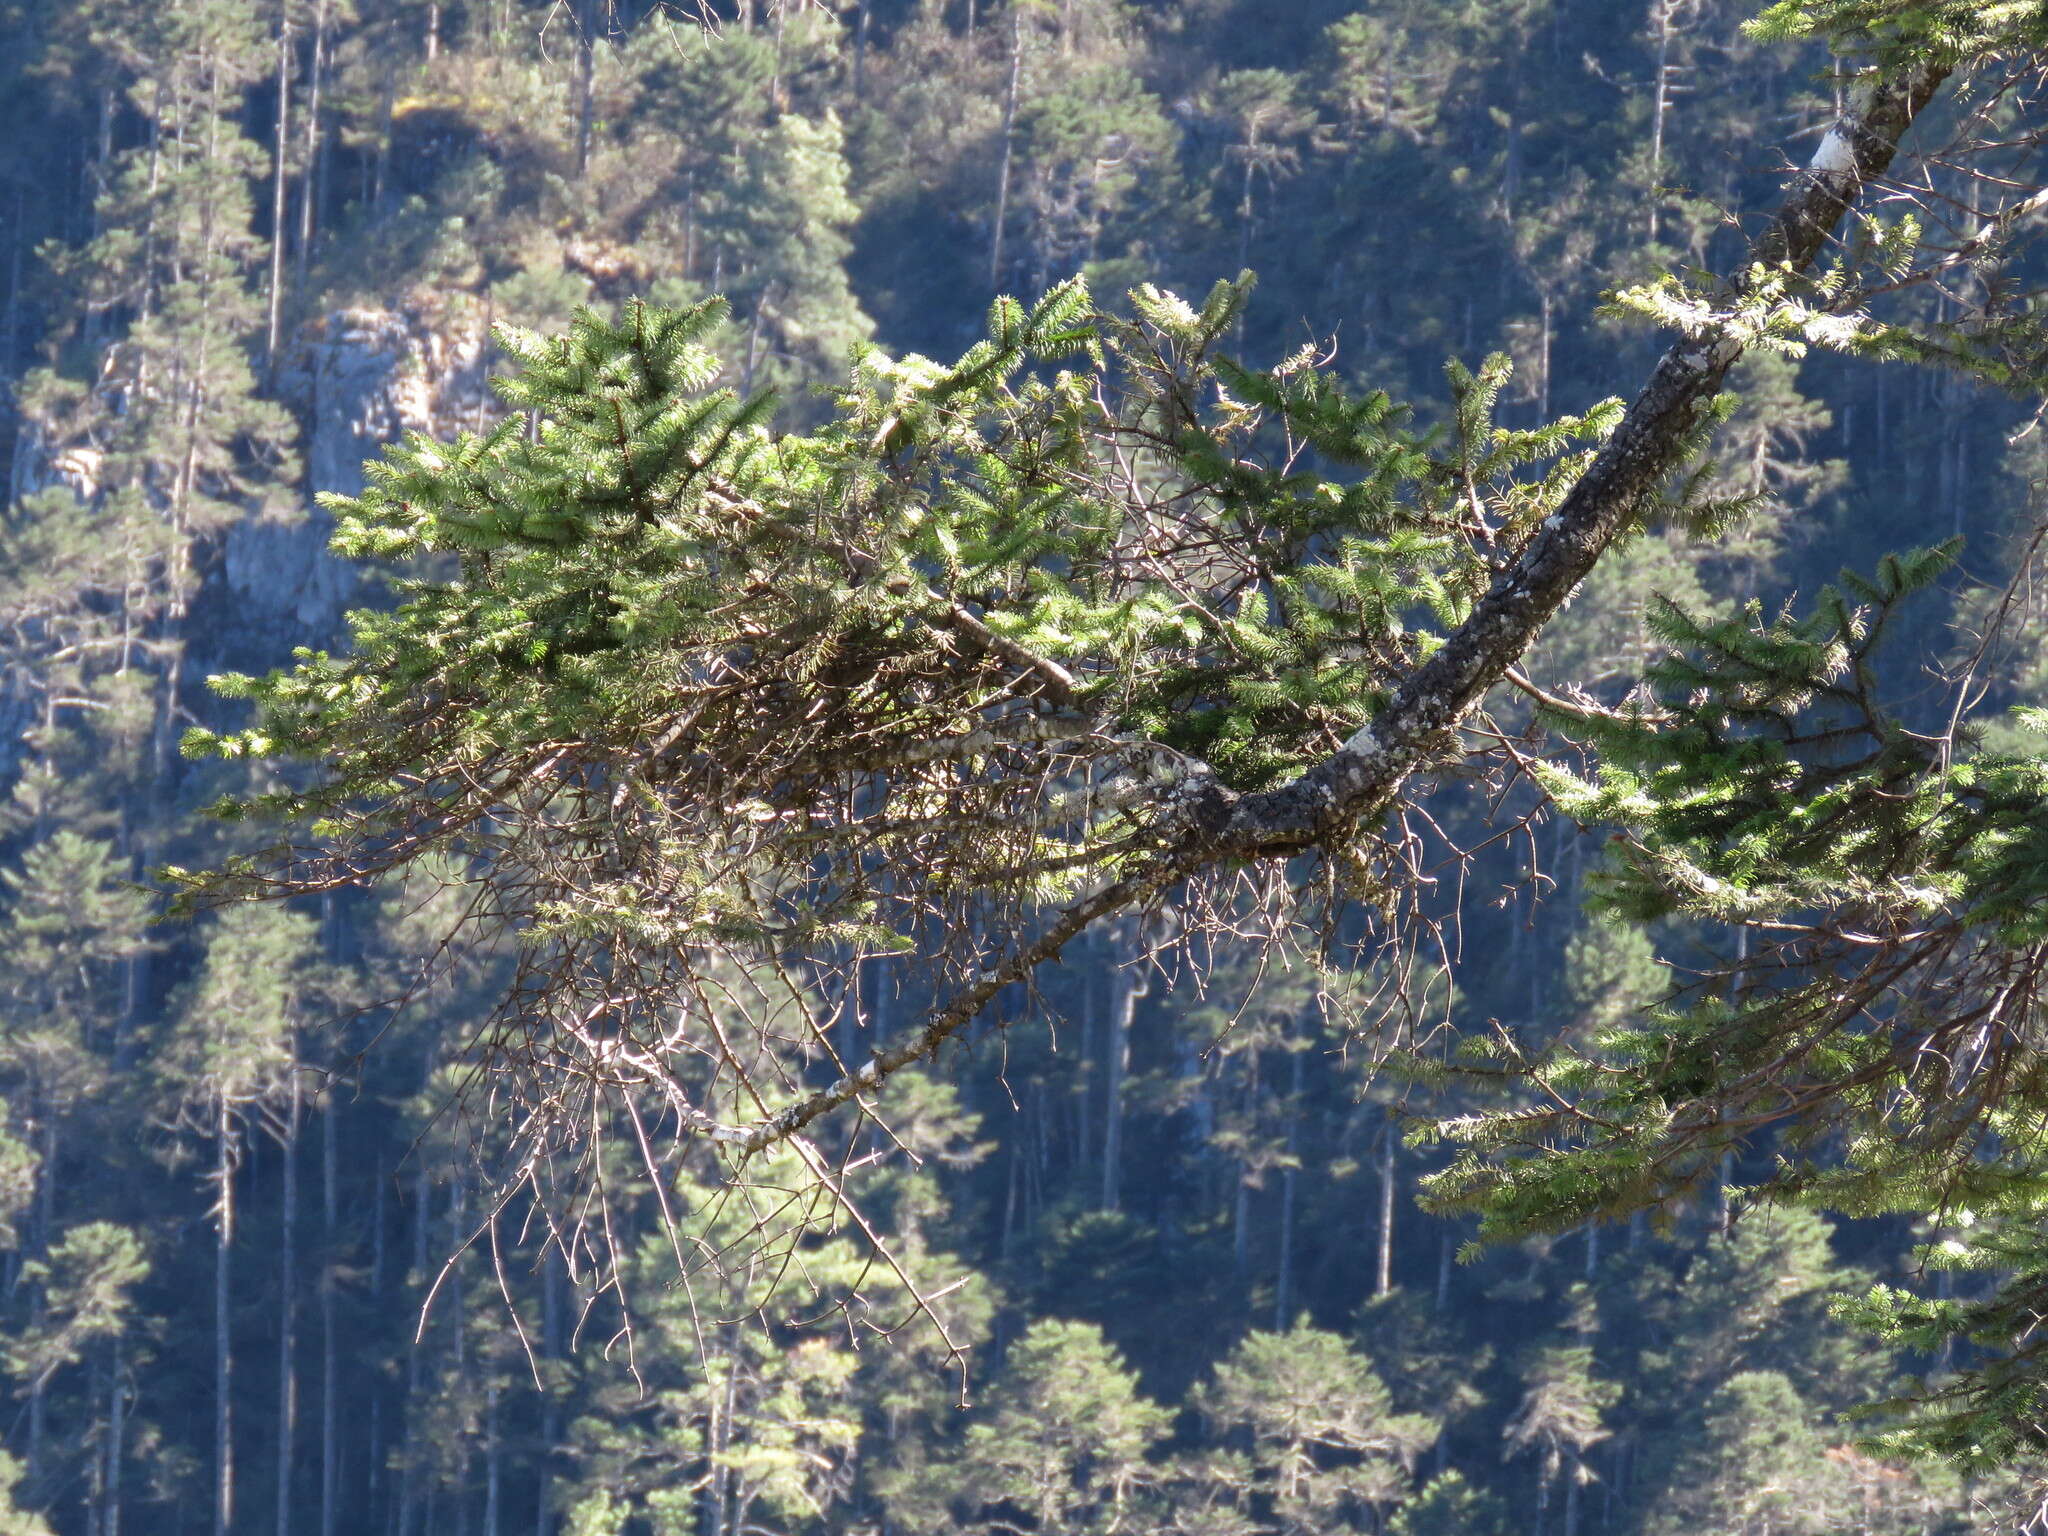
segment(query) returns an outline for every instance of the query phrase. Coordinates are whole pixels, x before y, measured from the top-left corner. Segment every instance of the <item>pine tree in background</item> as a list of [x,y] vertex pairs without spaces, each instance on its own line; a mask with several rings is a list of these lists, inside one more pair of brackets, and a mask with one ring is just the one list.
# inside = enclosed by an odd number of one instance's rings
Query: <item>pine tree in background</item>
[[[43,1457],[45,1403],[55,1376],[84,1359],[89,1345],[117,1342],[132,1327],[133,1289],[146,1276],[149,1268],[140,1239],[130,1229],[107,1222],[86,1222],[70,1227],[39,1256],[23,1264],[22,1281],[33,1289],[35,1304],[29,1321],[9,1339],[0,1363],[28,1401],[32,1422],[26,1476],[32,1493],[45,1497]],[[70,1421],[87,1429],[93,1442],[106,1434],[108,1426],[90,1406]],[[75,1457],[84,1446],[74,1443],[70,1454]]]
[[149,125],[145,142],[114,157],[94,212],[102,233],[73,251],[51,244],[43,252],[56,272],[73,283],[82,316],[126,321],[125,333],[100,348],[86,386],[45,371],[27,380],[22,401],[46,448],[83,453],[95,467],[89,500],[104,502],[93,518],[127,547],[118,672],[145,658],[154,661],[155,772],[164,774],[182,692],[185,619],[197,593],[200,554],[228,523],[259,511],[284,514],[289,501],[265,501],[295,480],[293,423],[278,406],[258,398],[250,353],[263,332],[264,312],[255,281],[266,251],[255,232],[251,181],[268,163],[238,122],[244,90],[262,77],[270,56],[251,0],[183,0],[89,17],[92,44],[114,51],[130,71],[129,100]]
[[[1158,101],[1119,54],[1129,47],[1126,18],[1099,0],[1063,7],[1058,25],[1047,35],[1028,1],[1012,0],[1019,13],[1021,91],[1011,131],[1015,140],[1009,206],[997,211],[1022,225],[1003,242],[1010,254],[993,275],[997,291],[1043,292],[1067,272],[1085,270],[1123,242],[1115,237],[1121,223],[1140,230],[1154,201],[1178,192],[1173,136]],[[1083,29],[1099,29],[1105,45],[1090,49],[1078,65],[1073,51]]]
[[297,1088],[293,1080],[298,1058],[291,1039],[306,1015],[314,935],[310,921],[279,910],[251,910],[225,916],[209,934],[203,967],[185,999],[178,1025],[156,1052],[155,1063],[170,1125],[210,1145],[212,1167],[205,1176],[215,1201],[213,1522],[215,1536],[225,1536],[234,1528],[237,1488],[231,1307],[237,1176],[251,1124]]
[[0,871],[7,904],[0,912],[0,1065],[35,1153],[10,1138],[9,1166],[34,1180],[33,1217],[22,1276],[33,1302],[22,1354],[11,1368],[29,1404],[27,1475],[38,1493],[43,1492],[46,1394],[53,1373],[73,1360],[85,1342],[116,1331],[123,1292],[141,1273],[133,1236],[119,1226],[92,1222],[57,1236],[64,1158],[82,1129],[101,1125],[110,1066],[121,1062],[126,1008],[121,968],[144,953],[151,898],[128,883],[110,845],[62,828],[29,848],[18,869]]
[[[175,534],[139,497],[100,493],[97,449],[73,449],[73,460],[96,475],[79,488],[54,485],[22,499],[0,538],[0,621],[5,623],[6,668],[26,712],[32,712],[34,763],[14,789],[15,812],[40,833],[62,823],[125,834],[130,826],[118,807],[127,783],[148,768],[158,703],[154,681],[173,650],[162,629],[169,607],[164,577],[176,565]],[[46,377],[23,396],[32,419],[61,391],[83,398]]]
[[991,1386],[987,1415],[968,1426],[949,1467],[928,1473],[951,1492],[955,1528],[1003,1530],[1018,1516],[1032,1521],[1034,1529],[1096,1529],[1115,1534],[1137,1521],[1139,1492],[1149,1479],[1146,1456],[1165,1437],[1168,1413],[1136,1392],[1136,1380],[1093,1325],[1048,1319],[1040,1321],[1011,1346],[1003,1373]]
[[1285,1333],[1252,1333],[1223,1361],[1193,1399],[1220,1444],[1232,1446],[1244,1431],[1250,1452],[1239,1454],[1243,1480],[1234,1490],[1235,1502],[1261,1513],[1260,1527],[1293,1536],[1329,1530],[1341,1524],[1379,1524],[1410,1494],[1410,1473],[1421,1452],[1436,1438],[1440,1425],[1424,1416],[1395,1414],[1387,1389],[1368,1363],[1338,1336],[1301,1324]]
[[[1520,1370],[1524,1393],[1517,1411],[1503,1429],[1505,1459],[1531,1458],[1535,1461],[1534,1536],[1559,1528],[1568,1536],[1577,1529],[1582,1488],[1595,1479],[1588,1453],[1609,1435],[1604,1416],[1620,1395],[1619,1387],[1597,1375],[1592,1349],[1583,1345],[1544,1346],[1532,1351]],[[1553,1525],[1552,1509],[1560,1482],[1565,1490],[1560,1524]]]
[[1433,1479],[1395,1513],[1387,1528],[1390,1536],[1508,1536],[1510,1529],[1506,1510],[1499,1501],[1471,1486],[1462,1475],[1453,1470]]
[[21,1510],[14,1501],[25,1470],[13,1456],[0,1452],[0,1536],[50,1536],[51,1528],[38,1513]]
[[1788,1536],[1817,1536],[1839,1529],[1845,1501],[1839,1473],[1824,1457],[1822,1444],[1811,1427],[1809,1412],[1790,1382],[1776,1371],[1753,1371],[1732,1376],[1705,1404],[1700,1422],[1671,1465],[1668,1487],[1652,1497],[1653,1514],[1645,1529],[1656,1536],[1721,1536],[1767,1529]]

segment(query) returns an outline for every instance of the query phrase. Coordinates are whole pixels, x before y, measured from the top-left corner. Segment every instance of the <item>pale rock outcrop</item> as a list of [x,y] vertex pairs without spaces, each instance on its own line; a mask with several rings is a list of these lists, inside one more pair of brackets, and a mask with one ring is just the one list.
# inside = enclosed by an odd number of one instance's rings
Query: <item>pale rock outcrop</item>
[[[491,359],[485,325],[432,306],[400,309],[339,309],[307,327],[288,346],[271,393],[301,422],[305,481],[287,501],[286,515],[255,510],[227,530],[208,569],[197,640],[203,660],[281,658],[287,645],[335,643],[347,608],[361,600],[362,575],[327,550],[333,519],[310,499],[313,492],[359,493],[364,485],[363,462],[408,430],[439,436],[488,424],[500,410],[485,384]],[[90,502],[103,491],[103,450],[66,432],[65,424],[26,417],[18,421],[5,484],[10,503],[58,487]],[[111,375],[100,383],[103,390],[122,382]]]
[[[487,423],[497,408],[485,385],[489,342],[483,328],[419,310],[340,309],[307,328],[292,346],[279,371],[276,394],[304,423],[302,442],[309,490],[357,494],[364,486],[363,461],[408,430],[439,436]],[[292,521],[252,517],[228,530],[221,569],[240,623],[316,644],[336,639],[341,615],[358,599],[359,573],[326,550],[333,521],[323,509],[312,505]]]
[[100,449],[82,443],[52,450],[41,423],[26,418],[19,424],[11,462],[8,490],[9,504],[18,502],[54,486],[66,487],[82,500],[90,501],[100,490],[100,471],[104,456]]

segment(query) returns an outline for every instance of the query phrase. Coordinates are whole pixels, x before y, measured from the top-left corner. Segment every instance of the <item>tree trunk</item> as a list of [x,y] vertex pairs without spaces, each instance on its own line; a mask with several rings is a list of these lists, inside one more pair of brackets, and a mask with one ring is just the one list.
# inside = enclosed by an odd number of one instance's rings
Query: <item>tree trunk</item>
[[1144,946],[1133,927],[1130,942],[1115,946],[1126,953],[1115,955],[1111,975],[1112,995],[1105,1058],[1105,1118],[1101,1188],[1101,1208],[1110,1212],[1118,1211],[1120,1202],[1121,1154],[1124,1125],[1124,1087],[1128,1069],[1129,1044],[1138,1001],[1149,992],[1149,982],[1140,970]]
[[322,1339],[321,1470],[320,1536],[335,1536],[338,1513],[339,1472],[336,1301],[334,1274],[337,1236],[338,1099],[331,1085],[322,1115],[322,1183],[324,1258],[319,1281]]
[[[404,1453],[401,1461],[398,1529],[401,1536],[412,1536],[418,1507],[416,1466],[421,1428],[423,1369],[421,1339],[416,1331],[408,1348],[404,1429]],[[415,1174],[413,1277],[422,1294],[429,1281],[427,1274],[427,1253],[430,1192],[424,1149],[414,1148]]]
[[55,1205],[60,1139],[56,1109],[46,1105],[40,1176],[37,1191],[38,1250],[47,1255],[55,1236]]
[[217,1158],[215,1176],[218,1187],[217,1232],[214,1285],[215,1339],[214,1343],[215,1405],[215,1486],[213,1536],[228,1536],[233,1520],[234,1482],[232,1399],[232,1353],[230,1333],[230,1258],[234,1232],[234,1128],[230,1107],[224,1097],[217,1102],[215,1131]]
[[486,1482],[483,1536],[500,1536],[501,1472],[501,1448],[499,1427],[500,1397],[498,1386],[494,1379],[487,1388],[486,1443]]
[[1299,1137],[1305,1049],[1291,1052],[1287,1147],[1288,1165],[1282,1169],[1282,1191],[1275,1298],[1274,1331],[1283,1332],[1287,1329],[1292,1300],[1296,1214]]
[[1021,83],[1022,59],[1022,32],[1021,7],[1012,5],[1010,63],[1003,118],[1002,143],[996,204],[991,239],[989,271],[989,285],[992,290],[998,289],[1001,282],[1004,237],[1010,196],[1016,120]]
[[265,370],[274,372],[280,336],[285,237],[291,55],[291,26],[289,5],[281,5],[277,42],[276,111],[273,157],[272,195],[265,351]]
[[695,268],[696,226],[696,172],[693,167],[686,174],[683,204],[682,259],[682,276],[687,280],[693,276]]
[[595,23],[594,0],[578,0],[572,12],[577,34],[576,168],[579,177],[587,172],[593,123]]
[[[447,1306],[458,1397],[463,1402],[473,1401],[472,1360],[466,1345],[466,1300],[463,1269],[460,1261],[467,1232],[467,1181],[460,1171],[452,1180],[448,1209],[449,1252],[453,1257],[447,1270]],[[456,1474],[451,1491],[457,1510],[455,1536],[469,1536],[468,1520],[471,1506],[466,1492],[472,1485],[470,1472],[475,1449],[473,1434],[460,1433],[457,1446]]]
[[756,299],[749,323],[740,387],[741,396],[752,394],[759,353],[763,312],[771,301],[775,286],[770,282]]
[[[388,1520],[391,1511],[384,1439],[384,1413],[386,1393],[382,1382],[373,1380],[369,1438],[367,1504],[373,1518],[381,1497]],[[392,1177],[378,1166],[373,1169],[372,1244],[369,1291],[374,1307],[381,1312],[385,1303],[386,1260],[389,1191]]]
[[1240,1166],[1234,1197],[1232,1218],[1233,1232],[1233,1266],[1236,1273],[1243,1275],[1248,1267],[1249,1239],[1250,1186],[1247,1169]]
[[[14,213],[10,223],[9,281],[4,316],[0,316],[0,375],[12,376],[18,351],[21,307],[22,249],[21,227],[25,211],[25,192],[17,191]],[[0,502],[11,502],[11,494],[0,498]],[[10,462],[10,487],[14,479]]]
[[[39,1496],[42,1479],[42,1447],[46,1432],[47,1418],[45,1389],[47,1373],[38,1373],[30,1385],[28,1408],[28,1442],[24,1481],[31,1493]],[[43,1319],[42,1303],[39,1297],[31,1317],[39,1325]]]
[[[367,1446],[368,1454],[368,1474],[364,1504],[371,1521],[375,1522],[380,1496],[385,1494],[383,1419],[385,1396],[380,1384],[371,1393]],[[388,1532],[392,1527],[391,1511],[386,1497],[383,1525]]]
[[1390,1110],[1382,1132],[1379,1187],[1378,1233],[1375,1296],[1390,1294],[1395,1215],[1395,1126]]
[[319,0],[314,9],[312,49],[309,68],[308,99],[304,115],[305,132],[300,190],[299,220],[294,265],[295,275],[303,286],[316,226],[320,193],[324,183],[324,141],[320,129],[321,102],[326,62],[326,34],[329,0]]
[[298,1172],[297,1159],[301,1114],[295,1043],[293,1041],[287,1081],[288,1106],[281,1152],[281,1273],[279,1321],[276,1523],[277,1536],[290,1536],[292,1482],[298,1401],[295,1350],[296,1344]]
[[1004,1208],[998,1248],[1000,1258],[1005,1264],[1010,1260],[1016,1227],[1019,1197],[1021,1150],[1013,1139],[1010,1149]]
[[858,0],[853,45],[852,90],[856,104],[863,104],[865,100],[864,81],[864,63],[868,46],[871,0]]
[[[36,1185],[36,1251],[47,1257],[54,1237],[54,1203],[58,1167],[59,1133],[55,1108],[46,1101],[42,1103],[43,1115],[42,1158]],[[29,1488],[39,1490],[42,1478],[42,1449],[47,1427],[46,1373],[40,1373],[30,1384],[26,1477]],[[31,1315],[38,1324],[44,1320],[47,1289],[39,1284],[33,1288]]]
[[119,1536],[122,1474],[125,1449],[125,1402],[126,1388],[125,1369],[120,1335],[116,1333],[111,1344],[110,1380],[107,1457],[103,1499],[102,1536]]
[[1655,0],[1655,23],[1657,38],[1657,54],[1653,87],[1652,131],[1648,220],[1648,241],[1654,245],[1658,239],[1666,119],[1669,105],[1670,53],[1672,37],[1672,0]]
[[[1248,144],[1243,172],[1239,210],[1239,247],[1237,267],[1240,273],[1249,267],[1254,224],[1254,181],[1255,167],[1252,155],[1252,146]],[[1243,321],[1240,315],[1238,331],[1241,340],[1243,332]]]
[[[554,1514],[551,1485],[556,1442],[561,1432],[560,1413],[553,1380],[544,1376],[538,1484],[538,1506],[535,1524],[536,1536],[554,1536]],[[552,1361],[561,1357],[564,1348],[563,1261],[560,1252],[550,1246],[543,1256],[542,1331],[542,1358]]]
[[381,94],[380,129],[375,153],[372,159],[372,184],[369,199],[372,212],[380,216],[384,211],[391,143],[394,129],[396,100],[393,86],[387,80]]
[[735,1380],[734,1363],[728,1354],[719,1361],[726,1373],[722,1383],[707,1379],[706,1421],[704,1443],[708,1453],[709,1466],[702,1481],[706,1536],[727,1536],[726,1509],[727,1487],[730,1471],[727,1459],[731,1388]]

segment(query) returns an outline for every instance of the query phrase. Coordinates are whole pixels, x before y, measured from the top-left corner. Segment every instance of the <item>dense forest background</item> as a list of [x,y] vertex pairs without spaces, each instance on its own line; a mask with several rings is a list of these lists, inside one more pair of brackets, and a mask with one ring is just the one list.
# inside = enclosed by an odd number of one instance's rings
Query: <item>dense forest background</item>
[[[1911,1256],[1936,1230],[1742,1207],[1743,1166],[1692,1209],[1456,1260],[1470,1225],[1420,1211],[1414,1189],[1443,1157],[1403,1136],[1402,1091],[1325,1020],[1311,977],[1224,954],[1206,986],[1137,962],[1146,934],[1097,939],[935,1073],[891,1089],[910,1151],[870,1179],[867,1206],[920,1277],[969,1351],[965,1377],[852,1232],[810,1239],[800,1279],[689,1260],[662,1231],[662,1202],[619,1157],[629,1309],[548,1254],[530,1222],[466,1247],[492,1204],[489,1117],[447,1108],[507,960],[479,951],[397,1008],[451,889],[344,893],[309,911],[245,910],[183,928],[151,925],[150,869],[218,860],[258,834],[199,814],[250,774],[179,758],[181,730],[237,718],[204,679],[338,642],[343,611],[385,590],[327,555],[315,491],[353,492],[380,442],[491,421],[492,324],[559,325],[577,306],[728,295],[730,380],[809,420],[855,343],[949,358],[974,340],[990,301],[1085,271],[1105,296],[1143,279],[1193,293],[1248,266],[1260,274],[1239,344],[1260,365],[1310,342],[1431,418],[1449,359],[1512,358],[1502,419],[1527,426],[1634,386],[1656,340],[1598,317],[1601,290],[1671,265],[1710,265],[1836,104],[1830,61],[1751,45],[1742,0],[726,0],[695,8],[624,0],[5,0],[0,13],[0,1210],[0,1349],[11,1532],[618,1536],[886,1533],[1933,1533],[1995,1529],[2014,1491],[1870,1460],[1843,1415],[1946,1361],[1889,1357],[1829,1319],[1827,1297],[1880,1279],[1933,1289]],[[1720,610],[1801,590],[1887,550],[1961,533],[1972,572],[1998,574],[2039,466],[2023,408],[1945,372],[1770,355],[1745,362],[1716,474],[1759,506],[1740,534],[1709,544],[1653,530],[1604,567],[1539,651],[1537,680],[1622,690],[1649,649],[1652,592]],[[1641,1005],[1712,935],[1607,929],[1577,899],[1599,839],[1555,817],[1442,875],[1456,1019],[1546,1039]],[[708,1170],[672,1189],[706,1255],[745,1233]],[[921,995],[884,960],[856,1000],[881,1030]],[[1901,665],[1951,643],[1936,603]]]

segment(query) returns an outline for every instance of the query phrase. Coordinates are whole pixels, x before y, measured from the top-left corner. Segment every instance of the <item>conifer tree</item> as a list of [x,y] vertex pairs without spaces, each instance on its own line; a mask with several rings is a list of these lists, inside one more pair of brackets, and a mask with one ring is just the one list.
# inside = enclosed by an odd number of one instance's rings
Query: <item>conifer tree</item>
[[41,1425],[45,1400],[56,1374],[80,1361],[94,1342],[117,1338],[131,1326],[132,1290],[149,1272],[141,1241],[132,1230],[112,1223],[95,1221],[72,1226],[40,1256],[23,1264],[23,1280],[35,1289],[36,1305],[28,1324],[8,1339],[0,1363],[16,1382],[18,1394],[28,1399],[33,1420],[27,1475],[32,1486],[48,1473],[39,1464],[43,1448]]
[[1567,1493],[1562,1526],[1568,1531],[1575,1527],[1579,1490],[1594,1477],[1587,1453],[1609,1435],[1603,1418],[1620,1394],[1616,1386],[1596,1375],[1592,1350],[1586,1345],[1545,1346],[1532,1352],[1522,1368],[1524,1394],[1516,1413],[1503,1430],[1505,1457],[1532,1457],[1535,1462],[1535,1529],[1538,1536],[1551,1528],[1548,1520],[1554,1494],[1561,1481]]
[[[1065,39],[1036,27],[1028,0],[1011,0],[1020,12],[1021,77],[1027,84],[1015,115],[1011,207],[1024,216],[1022,237],[1009,239],[1010,267],[994,274],[1000,291],[1043,292],[1066,273],[1082,270],[1101,256],[1114,221],[1137,213],[1150,198],[1163,196],[1174,181],[1173,140],[1159,104],[1127,65],[1096,49],[1088,64],[1077,66],[1067,58]],[[1091,6],[1090,21],[1114,30],[1121,20],[1109,6]]]
[[1021,1516],[1039,1530],[1094,1529],[1113,1536],[1136,1525],[1141,1492],[1149,1479],[1146,1456],[1166,1436],[1167,1412],[1137,1393],[1135,1379],[1095,1326],[1045,1318],[1012,1345],[1002,1376],[992,1385],[986,1417],[970,1424],[960,1443],[960,1455],[945,1477],[958,1518],[970,1529],[1006,1530]]
[[0,1452],[0,1536],[50,1536],[51,1528],[38,1513],[20,1510],[13,1497],[24,1474],[24,1469],[12,1455]]
[[1228,1446],[1243,1432],[1251,1447],[1244,1459],[1249,1500],[1262,1517],[1261,1528],[1297,1536],[1350,1524],[1379,1524],[1411,1491],[1410,1473],[1419,1454],[1437,1436],[1438,1424],[1419,1414],[1395,1414],[1388,1391],[1367,1362],[1340,1337],[1301,1323],[1285,1333],[1252,1332],[1216,1369],[1194,1400],[1220,1441]]
[[[17,806],[45,832],[63,821],[85,830],[103,831],[104,802],[119,795],[106,779],[133,770],[146,750],[153,716],[148,680],[167,655],[161,625],[168,605],[163,579],[175,562],[172,532],[138,498],[105,493],[97,478],[100,449],[72,449],[71,462],[85,477],[78,489],[60,483],[25,496],[0,530],[0,616],[8,674],[35,719],[35,775],[16,791]],[[83,390],[46,376],[21,394],[31,421],[54,408],[59,396],[90,414]],[[57,434],[60,441],[74,436],[68,425]]]
[[1698,1427],[1687,1437],[1672,1465],[1668,1485],[1656,1494],[1646,1530],[1659,1536],[1699,1533],[1704,1536],[1768,1530],[1787,1536],[1816,1536],[1839,1528],[1845,1501],[1839,1471],[1827,1461],[1807,1410],[1789,1380],[1774,1371],[1743,1372],[1729,1379],[1705,1403]]
[[212,1165],[205,1176],[215,1199],[213,1520],[215,1536],[226,1536],[233,1525],[237,1488],[234,1425],[231,1275],[237,1216],[236,1178],[250,1124],[289,1091],[297,1060],[289,1038],[303,1018],[313,954],[311,922],[278,910],[248,909],[224,915],[209,935],[203,967],[187,994],[177,1025],[156,1058],[171,1125],[211,1144]]
[[[821,16],[806,10],[774,33],[733,32],[685,40],[656,27],[642,33],[629,57],[644,102],[670,129],[656,152],[673,158],[661,182],[662,200],[648,208],[641,237],[646,245],[657,239],[675,254],[673,273],[655,288],[662,298],[693,298],[715,291],[735,309],[734,369],[743,392],[828,375],[872,327],[848,284],[845,263],[851,247],[847,231],[857,216],[841,123],[829,105],[803,110],[815,88],[807,77],[830,67]],[[634,173],[644,179],[649,145],[636,146]]]
[[1387,1528],[1390,1536],[1507,1536],[1510,1529],[1506,1514],[1499,1501],[1472,1487],[1459,1472],[1451,1471],[1433,1479],[1395,1513]]
[[7,1135],[0,1155],[25,1208],[33,1200],[28,1262],[22,1269],[32,1306],[20,1356],[11,1370],[21,1382],[29,1413],[28,1474],[33,1484],[42,1481],[46,1391],[53,1373],[74,1359],[83,1343],[115,1330],[126,1287],[139,1277],[139,1251],[130,1232],[106,1223],[87,1223],[57,1237],[62,1159],[81,1119],[91,1116],[107,1082],[109,1062],[120,1060],[119,1034],[126,1006],[119,967],[145,952],[149,897],[129,884],[109,845],[65,828],[30,846],[18,869],[0,870],[7,906],[0,910],[0,1062],[13,1108],[9,1118],[32,1138],[33,1149]]
[[[119,667],[153,656],[160,681],[155,707],[158,748],[167,752],[182,675],[182,624],[196,593],[200,550],[230,522],[263,508],[265,493],[295,479],[290,418],[257,395],[250,351],[263,335],[264,311],[255,284],[266,250],[254,232],[252,182],[268,165],[262,150],[243,133],[239,116],[243,91],[261,76],[272,59],[253,0],[182,0],[99,16],[93,41],[116,52],[131,73],[129,100],[151,125],[145,142],[118,155],[96,212],[103,232],[80,248],[45,247],[55,272],[75,285],[82,312],[124,320],[125,332],[94,357],[90,383],[43,372],[29,380],[24,395],[49,447],[82,448],[97,464],[92,500],[109,503],[96,517],[129,545]],[[135,601],[137,566],[149,598]],[[152,520],[163,528],[156,540],[140,533]]]

